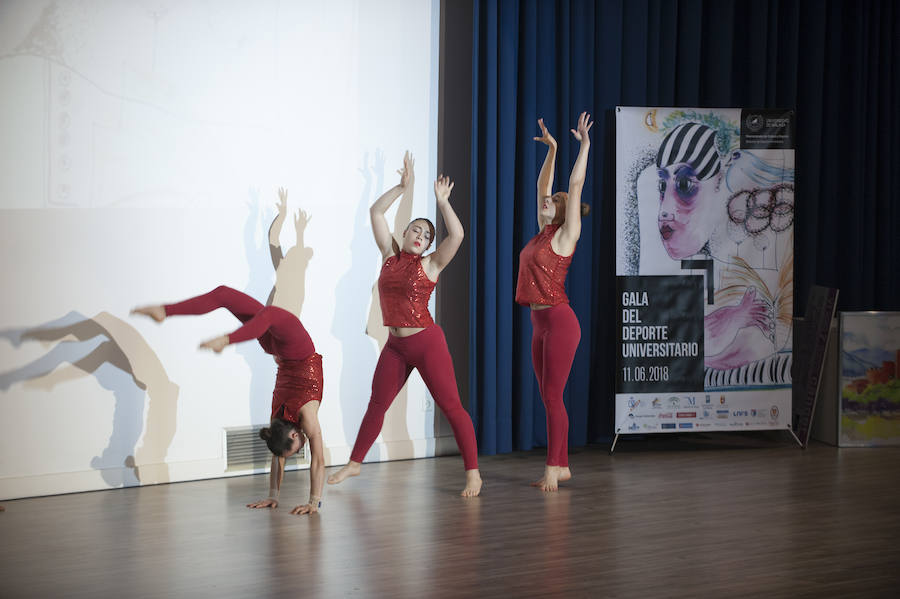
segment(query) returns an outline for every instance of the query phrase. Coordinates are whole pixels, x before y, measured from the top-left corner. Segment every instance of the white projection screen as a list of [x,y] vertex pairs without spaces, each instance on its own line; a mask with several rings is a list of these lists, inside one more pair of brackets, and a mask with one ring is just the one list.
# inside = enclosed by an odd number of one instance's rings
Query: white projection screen
[[[389,222],[436,213],[431,185],[436,175],[439,2],[414,0],[232,1],[16,1],[0,3],[0,233],[3,291],[0,304],[0,499],[225,476],[225,429],[268,423],[275,363],[255,342],[232,346],[219,355],[198,351],[198,343],[236,328],[238,322],[223,309],[204,316],[171,318],[161,325],[128,314],[137,305],[177,301],[226,284],[265,302],[277,283],[276,300],[299,315],[324,358],[325,386],[320,413],[328,465],[346,462],[366,406],[378,352],[387,335],[372,296],[381,262],[369,226],[368,206],[396,182],[405,149],[414,153],[417,175],[412,203],[388,212]],[[434,404],[416,373],[390,411],[369,461],[434,455]],[[288,216],[279,237],[284,256],[275,273],[267,239],[280,186],[288,189]]]

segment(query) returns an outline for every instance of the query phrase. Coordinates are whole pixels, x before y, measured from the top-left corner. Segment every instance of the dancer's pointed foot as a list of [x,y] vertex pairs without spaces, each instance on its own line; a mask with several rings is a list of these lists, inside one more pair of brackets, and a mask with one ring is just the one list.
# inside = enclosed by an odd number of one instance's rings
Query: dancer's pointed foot
[[150,306],[138,307],[131,310],[131,314],[140,314],[145,315],[160,323],[164,321],[166,317],[165,307],[161,305],[156,305],[154,306]]
[[474,497],[479,495],[483,482],[480,476],[480,471],[477,469],[466,470],[466,487],[461,491],[461,496],[466,497]]
[[209,340],[200,344],[199,349],[207,349],[220,354],[224,349],[230,343],[228,334]]
[[361,464],[351,460],[336,473],[328,477],[327,482],[330,484],[338,484],[347,478],[359,475]]

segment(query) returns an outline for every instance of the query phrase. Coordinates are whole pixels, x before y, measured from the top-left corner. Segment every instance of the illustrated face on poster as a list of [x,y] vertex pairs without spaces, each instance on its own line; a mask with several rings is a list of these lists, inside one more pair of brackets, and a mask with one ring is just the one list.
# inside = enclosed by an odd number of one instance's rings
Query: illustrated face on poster
[[[794,155],[792,136],[793,113],[726,109],[622,108],[617,113],[617,169],[620,200],[617,205],[617,272],[621,291],[642,291],[653,277],[703,276],[702,313],[694,322],[695,336],[701,338],[703,382],[694,377],[682,391],[789,386],[793,284]],[[674,357],[664,347],[636,354],[646,363],[659,355],[671,364]],[[654,322],[641,324],[663,326],[676,315],[657,310]],[[659,387],[630,388],[635,392],[659,390],[672,382],[659,380]],[[654,281],[660,301],[665,293],[658,280]],[[689,326],[678,340],[669,338],[664,342],[679,342],[689,335]]]

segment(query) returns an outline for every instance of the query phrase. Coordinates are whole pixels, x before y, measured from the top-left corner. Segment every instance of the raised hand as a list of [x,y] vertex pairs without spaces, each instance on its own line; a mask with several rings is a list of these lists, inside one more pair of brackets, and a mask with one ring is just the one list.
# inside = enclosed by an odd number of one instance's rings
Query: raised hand
[[403,168],[397,171],[401,176],[400,186],[405,189],[408,187],[414,176],[414,159],[410,153],[406,151],[403,159],[404,163]]
[[441,174],[434,183],[434,190],[436,198],[438,202],[448,202],[450,194],[455,184],[447,177]]
[[294,224],[296,233],[299,239],[300,238],[309,222],[310,222],[311,218],[303,209],[297,211],[294,220]]
[[590,115],[586,112],[582,112],[578,120],[577,129],[570,129],[571,132],[577,141],[584,143],[590,141],[588,133],[593,124],[593,123],[590,119]]
[[544,123],[542,118],[538,119],[538,124],[541,130],[541,135],[533,138],[536,141],[542,142],[552,148],[557,148],[557,143],[555,139],[549,132],[547,128]]
[[279,188],[278,193],[279,200],[276,206],[278,212],[271,224],[269,230],[269,245],[279,247],[281,243],[279,239],[282,226],[286,217],[287,209],[287,190],[283,188]]
[[738,307],[738,312],[741,316],[741,324],[745,327],[756,326],[768,339],[774,339],[775,322],[773,309],[765,298],[758,295],[757,291],[754,287],[750,287],[746,290]]
[[277,208],[278,212],[277,218],[283,221],[285,219],[287,211],[287,201],[288,191],[284,188],[279,188],[278,193],[279,200],[277,204]]

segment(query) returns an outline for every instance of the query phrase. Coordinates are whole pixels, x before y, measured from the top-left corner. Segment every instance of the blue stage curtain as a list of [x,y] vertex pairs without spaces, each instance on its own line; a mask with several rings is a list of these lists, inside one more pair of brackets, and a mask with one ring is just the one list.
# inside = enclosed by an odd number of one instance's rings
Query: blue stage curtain
[[570,271],[568,287],[571,304],[581,324],[582,336],[565,397],[570,419],[569,445],[578,446],[611,435],[614,356],[612,352],[613,291],[614,147],[613,109],[616,105],[796,108],[797,112],[797,201],[795,231],[795,305],[801,312],[812,283],[841,288],[840,310],[900,309],[900,218],[892,180],[900,176],[900,5],[890,0],[839,1],[715,0],[611,0],[601,1],[475,0],[473,56],[470,305],[470,406],[482,454],[505,452],[546,445],[545,417],[530,360],[531,325],[528,309],[513,304],[519,251],[537,231],[535,185],[546,148],[532,140],[541,116],[560,144],[554,189],[567,189],[570,170],[578,148],[569,132],[584,109],[595,116],[584,201],[592,204]]

